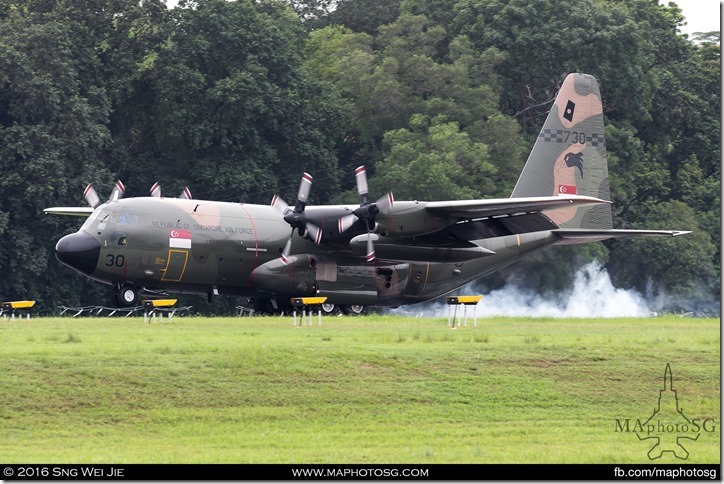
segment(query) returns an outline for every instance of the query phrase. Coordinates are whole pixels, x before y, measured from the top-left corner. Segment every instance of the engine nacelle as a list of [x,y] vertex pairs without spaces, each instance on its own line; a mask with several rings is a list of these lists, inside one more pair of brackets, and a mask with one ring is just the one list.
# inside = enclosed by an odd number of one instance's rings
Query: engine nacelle
[[262,290],[275,293],[290,294],[297,296],[315,295],[317,274],[316,268],[317,262],[316,257],[304,254],[290,257],[291,261],[286,265],[281,259],[275,259],[259,266],[251,273],[251,281],[254,286]]
[[377,234],[381,236],[387,236],[389,233],[389,229],[385,226],[379,223],[375,222],[374,228],[371,232],[375,234]]

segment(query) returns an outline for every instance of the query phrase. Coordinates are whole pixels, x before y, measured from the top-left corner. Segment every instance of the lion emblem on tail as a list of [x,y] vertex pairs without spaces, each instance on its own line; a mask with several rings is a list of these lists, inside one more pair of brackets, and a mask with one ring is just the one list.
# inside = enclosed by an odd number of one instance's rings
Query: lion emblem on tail
[[565,163],[567,167],[577,167],[580,172],[581,178],[584,178],[583,169],[583,153],[567,153],[564,158]]

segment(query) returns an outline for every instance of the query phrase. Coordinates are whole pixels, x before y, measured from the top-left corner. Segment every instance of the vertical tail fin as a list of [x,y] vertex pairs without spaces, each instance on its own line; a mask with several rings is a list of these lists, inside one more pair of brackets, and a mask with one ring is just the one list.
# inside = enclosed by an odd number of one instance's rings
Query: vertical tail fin
[[[511,197],[550,196],[560,194],[573,194],[591,196],[610,201],[610,195],[601,98],[597,81],[593,76],[577,73],[567,75],[564,81],[515,187]],[[585,228],[612,229],[612,214],[610,205],[592,207],[567,208],[544,213],[562,228]]]

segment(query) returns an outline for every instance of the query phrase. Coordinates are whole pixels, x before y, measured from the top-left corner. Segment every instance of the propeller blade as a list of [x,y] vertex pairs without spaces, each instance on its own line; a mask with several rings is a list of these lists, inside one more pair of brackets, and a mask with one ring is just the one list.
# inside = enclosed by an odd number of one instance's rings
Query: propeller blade
[[374,261],[375,257],[375,253],[373,244],[372,237],[368,236],[367,239],[367,249],[366,262],[370,262]]
[[161,196],[161,187],[159,183],[160,182],[156,182],[151,188],[149,192],[152,197],[160,198]]
[[193,198],[190,191],[188,187],[184,187],[183,191],[182,192],[178,198],[183,199],[191,199]]
[[376,201],[375,204],[380,213],[387,214],[393,208],[394,204],[394,200],[392,192],[390,192],[385,195]]
[[297,203],[294,210],[296,212],[303,212],[310,192],[313,178],[312,176],[305,172],[304,172],[302,176],[297,198]]
[[293,211],[288,211],[288,206],[280,197],[275,195],[270,205],[276,210],[284,214],[284,219],[292,228],[292,232],[282,252],[281,257],[282,262],[286,264],[290,262],[290,255],[292,240],[294,233],[294,229],[298,230],[300,236],[309,238],[319,245],[322,240],[322,229],[314,224],[308,223],[304,211],[311,188],[313,177],[304,171],[302,177],[297,197],[297,201]]
[[323,230],[319,227],[315,225],[310,223],[306,223],[306,227],[307,233],[309,237],[316,245],[320,245],[322,238]]
[[89,183],[84,191],[83,196],[91,208],[96,208],[100,202],[100,199],[92,185]]
[[271,206],[277,211],[282,214],[286,213],[288,209],[288,205],[282,198],[275,194],[271,202]]
[[[355,209],[352,214],[345,215],[338,220],[338,229],[340,234],[349,229],[353,224],[359,220],[363,220],[367,227],[368,233],[374,229],[376,215],[381,212],[385,214],[391,210],[394,204],[394,199],[391,192],[380,198],[374,203],[369,203],[368,194],[368,185],[365,165],[358,167],[355,171],[355,175],[359,196],[360,194],[360,204],[359,208]],[[374,260],[374,249],[370,245],[368,260]]]
[[122,198],[125,192],[125,188],[123,184],[119,179],[111,192],[110,201],[116,201],[121,198]]
[[[285,245],[281,254],[281,259],[284,264],[288,264],[290,261],[290,254],[292,242],[292,237],[291,235]],[[293,231],[292,234],[293,236]]]
[[374,246],[374,242],[380,240],[379,234],[369,233],[362,234],[352,238],[349,242],[351,248],[356,252],[363,255],[368,263],[376,260],[376,255]]
[[342,217],[338,220],[338,229],[340,234],[344,232],[350,228],[353,224],[359,220],[357,216],[353,214],[349,214]]
[[360,204],[365,206],[368,202],[368,186],[365,165],[358,167],[355,171],[355,176],[357,185],[358,193],[360,196]]

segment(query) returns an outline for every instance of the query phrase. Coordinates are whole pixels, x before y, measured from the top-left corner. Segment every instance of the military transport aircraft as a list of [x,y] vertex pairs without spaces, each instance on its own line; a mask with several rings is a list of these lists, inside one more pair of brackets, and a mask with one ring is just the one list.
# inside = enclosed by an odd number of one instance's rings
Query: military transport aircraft
[[193,199],[187,188],[179,198],[162,198],[158,184],[153,186],[150,197],[122,199],[125,189],[119,180],[106,203],[102,203],[90,184],[83,193],[90,207],[58,207],[45,209],[46,213],[88,217],[78,232],[61,237],[56,246],[57,260],[92,279],[114,286],[118,305],[135,306],[141,293],[192,293],[238,295],[253,299],[259,309],[289,307],[291,297],[327,296],[326,311],[337,305],[347,312],[360,312],[367,306],[397,306],[425,301],[445,294],[549,246],[582,243],[629,236],[679,236],[689,231],[613,229],[601,98],[596,78],[577,72],[566,77],[510,198],[448,201],[395,201],[391,193],[370,202],[365,167],[358,167],[355,174],[360,201],[359,206],[305,206],[314,178],[304,172],[295,205],[291,208],[276,195],[269,206]]

